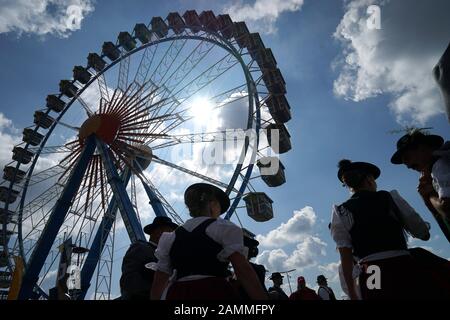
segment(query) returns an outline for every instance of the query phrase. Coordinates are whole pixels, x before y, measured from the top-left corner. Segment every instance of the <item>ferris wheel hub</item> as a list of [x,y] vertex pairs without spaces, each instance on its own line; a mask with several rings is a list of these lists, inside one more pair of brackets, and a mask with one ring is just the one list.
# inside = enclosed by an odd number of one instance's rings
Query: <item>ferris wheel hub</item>
[[119,118],[117,116],[110,114],[97,114],[90,117],[84,122],[80,128],[79,133],[79,138],[81,145],[90,135],[94,134],[101,140],[107,144],[113,143],[119,131],[121,123]]

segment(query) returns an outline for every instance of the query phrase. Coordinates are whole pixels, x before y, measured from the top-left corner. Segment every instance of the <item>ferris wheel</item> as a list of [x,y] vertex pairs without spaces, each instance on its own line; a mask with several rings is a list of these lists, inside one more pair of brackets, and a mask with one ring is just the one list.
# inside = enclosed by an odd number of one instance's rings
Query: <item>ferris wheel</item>
[[[145,238],[140,222],[154,215],[171,217],[178,225],[187,217],[180,195],[189,184],[195,181],[209,182],[225,190],[232,201],[225,218],[230,219],[242,206],[250,217],[257,221],[267,221],[273,217],[272,201],[266,193],[256,192],[251,180],[260,177],[271,188],[286,182],[284,167],[277,156],[266,155],[265,151],[270,150],[277,154],[288,152],[291,148],[289,133],[284,124],[292,118],[286,96],[286,85],[271,50],[265,47],[258,33],[250,33],[244,22],[235,22],[226,14],[215,16],[212,11],[203,11],[199,16],[194,9],[181,14],[173,12],[164,19],[155,16],[149,24],[136,24],[132,33],[122,31],[115,42],[103,42],[101,53],[89,53],[86,66],[74,66],[72,80],[60,80],[58,92],[47,95],[45,106],[34,113],[34,124],[23,130],[23,141],[12,149],[12,162],[5,166],[3,180],[0,186],[0,298],[49,299],[50,280],[59,274],[62,259],[71,259],[63,249],[69,242],[70,252],[77,255],[76,263],[80,271],[80,287],[76,299],[110,299],[114,273],[120,272],[120,260],[115,257],[118,248]],[[206,151],[217,156],[217,146],[222,147],[230,140],[236,143],[224,153],[237,156],[231,161],[206,163],[198,154]],[[262,170],[274,163],[276,169],[269,173]],[[118,235],[117,229],[126,230],[127,239]],[[259,167],[261,175],[255,176],[254,165]],[[247,134],[236,137],[237,128]],[[265,137],[259,133],[261,129],[267,130]]]

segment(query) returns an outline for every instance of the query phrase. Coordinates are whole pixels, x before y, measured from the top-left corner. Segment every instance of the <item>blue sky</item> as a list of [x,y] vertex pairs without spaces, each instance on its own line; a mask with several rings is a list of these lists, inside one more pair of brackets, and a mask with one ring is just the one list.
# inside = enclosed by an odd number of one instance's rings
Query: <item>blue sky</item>
[[[79,25],[66,29],[44,29],[47,21],[40,18],[44,13],[37,13],[28,20],[14,19],[0,8],[0,16],[8,17],[0,27],[0,85],[2,96],[1,111],[2,165],[6,162],[10,138],[21,134],[16,131],[31,124],[34,110],[44,107],[45,95],[57,92],[59,80],[70,77],[74,65],[85,65],[88,52],[100,52],[103,41],[114,41],[120,31],[131,31],[137,22],[147,23],[155,16],[166,17],[169,12],[176,11],[212,9],[215,13],[230,12],[234,20],[245,19],[251,32],[260,32],[266,47],[271,47],[287,84],[287,96],[292,109],[293,118],[287,125],[292,138],[293,149],[280,157],[286,168],[287,183],[278,188],[268,188],[258,181],[254,185],[274,199],[274,219],[265,223],[256,223],[242,215],[244,226],[260,236],[266,245],[259,248],[262,255],[258,261],[266,262],[270,271],[291,266],[298,269],[294,276],[302,274],[313,288],[317,274],[325,273],[332,280],[331,285],[339,293],[339,285],[335,276],[338,259],[327,226],[330,219],[332,205],[344,201],[349,195],[336,178],[336,163],[343,158],[376,163],[382,171],[378,184],[380,189],[397,189],[432,226],[432,239],[427,242],[414,241],[412,245],[426,246],[442,257],[450,258],[450,247],[416,193],[418,174],[403,167],[389,164],[399,135],[388,132],[406,125],[433,127],[432,131],[448,139],[448,123],[443,112],[443,102],[431,77],[431,70],[448,44],[450,26],[435,13],[448,12],[450,4],[437,0],[425,7],[418,1],[343,1],[310,0],[266,1],[262,0],[240,1],[76,1],[66,2],[83,8]],[[371,4],[381,5],[381,30],[365,30],[366,8]],[[126,237],[118,234],[116,264],[127,247]],[[0,1],[13,11],[33,10],[20,2]],[[279,231],[299,235],[283,243]],[[41,27],[30,31],[32,22]]]

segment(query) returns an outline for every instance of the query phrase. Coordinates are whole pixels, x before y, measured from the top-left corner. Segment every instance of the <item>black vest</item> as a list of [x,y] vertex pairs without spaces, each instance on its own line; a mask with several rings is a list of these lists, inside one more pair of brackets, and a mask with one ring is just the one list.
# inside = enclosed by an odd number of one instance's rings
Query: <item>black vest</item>
[[228,274],[228,262],[222,262],[217,259],[217,254],[223,250],[222,246],[209,237],[205,231],[210,224],[216,221],[215,219],[208,219],[202,223],[190,232],[182,227],[177,228],[175,232],[176,237],[170,251],[170,256],[173,268],[177,270],[177,278],[193,275],[208,275],[220,277],[226,277]]
[[354,222],[350,232],[352,240],[353,254],[359,258],[362,258],[368,255],[384,251],[395,250],[407,250],[407,245],[402,226],[393,216],[391,212],[398,210],[390,194],[386,191],[371,192],[369,191],[361,191],[355,193],[351,198],[341,205],[352,213]]

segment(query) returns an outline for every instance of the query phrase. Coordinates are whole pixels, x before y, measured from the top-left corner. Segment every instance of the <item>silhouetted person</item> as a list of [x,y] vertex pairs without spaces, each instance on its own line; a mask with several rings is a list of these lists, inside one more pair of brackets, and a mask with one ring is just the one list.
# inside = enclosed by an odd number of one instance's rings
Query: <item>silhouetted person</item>
[[121,299],[128,300],[149,300],[150,296],[150,291],[152,284],[154,272],[151,268],[151,264],[157,262],[154,252],[161,236],[162,232],[170,232],[176,229],[177,225],[168,217],[155,217],[152,223],[144,227],[144,232],[150,236],[148,242],[141,241],[131,244],[123,259],[122,266],[122,274],[120,279]]
[[[420,217],[396,191],[377,191],[376,179],[380,176],[380,169],[372,164],[364,162],[352,162],[348,160],[341,160],[339,164],[338,179],[351,190],[352,196],[346,201],[333,209],[331,233],[339,251],[345,282],[351,299],[359,299],[359,291],[362,299],[415,299],[422,293],[428,297],[441,295],[443,291],[436,286],[431,275],[424,270],[417,258],[408,250],[405,231],[414,237],[426,240],[430,237],[427,225]],[[359,287],[355,286],[354,277],[358,279]],[[367,271],[370,266],[376,266],[375,270]]]
[[305,278],[303,276],[299,276],[297,280],[297,291],[294,292],[290,295],[289,300],[320,300],[319,296],[316,293],[313,289],[307,287],[306,284]]
[[238,293],[228,280],[230,274],[228,268],[231,261],[236,277],[250,298],[256,300],[265,300],[267,296],[259,282],[256,274],[248,262],[243,245],[243,233],[241,229],[230,221],[218,218],[228,210],[230,203],[228,195],[222,190],[212,185],[204,183],[196,183],[187,188],[184,195],[185,203],[192,218],[188,220],[174,232],[163,234],[156,250],[156,257],[159,259],[150,297],[155,300],[163,299],[172,300],[226,300],[239,298]]
[[450,141],[444,145],[444,140],[441,136],[421,133],[420,130],[412,130],[407,134],[400,138],[397,143],[397,150],[391,158],[392,164],[403,164],[410,169],[417,171],[422,175],[419,180],[418,191],[425,204],[432,214],[449,242],[450,242]]
[[317,293],[321,300],[337,300],[333,291],[328,285],[327,278],[323,275],[319,275],[317,278],[317,283],[319,286]]
[[280,286],[283,284],[283,280],[284,276],[282,276],[280,272],[275,272],[271,275],[270,279],[273,283],[273,286],[268,289],[270,299],[273,300],[288,300],[289,298]]

